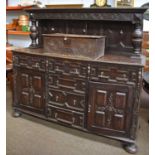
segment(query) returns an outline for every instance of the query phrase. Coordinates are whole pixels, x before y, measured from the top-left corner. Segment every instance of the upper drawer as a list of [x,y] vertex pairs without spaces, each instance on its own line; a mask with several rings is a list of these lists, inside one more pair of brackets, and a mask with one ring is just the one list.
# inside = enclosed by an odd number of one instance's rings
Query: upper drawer
[[48,82],[48,88],[55,88],[60,89],[64,91],[68,91],[77,93],[81,94],[85,94],[86,93],[87,83],[85,79],[77,78],[69,76],[60,75],[54,74],[55,75],[51,74],[48,74],[48,79],[47,84]]
[[74,60],[76,61],[71,60],[57,59],[49,59],[48,67],[48,71],[51,73],[55,73],[63,75],[71,76],[73,77],[86,78],[88,75],[88,66],[86,62],[81,62]]
[[14,54],[13,57],[13,64],[14,66],[23,67],[29,69],[33,69],[41,71],[45,71],[46,67],[46,62],[45,58],[36,56],[24,55],[20,54],[22,55],[18,54]]
[[94,81],[109,82],[110,82],[129,83],[137,83],[138,80],[141,74],[141,70],[137,68],[132,66],[116,65],[107,64],[99,63],[95,63],[91,65],[90,70],[90,79]]

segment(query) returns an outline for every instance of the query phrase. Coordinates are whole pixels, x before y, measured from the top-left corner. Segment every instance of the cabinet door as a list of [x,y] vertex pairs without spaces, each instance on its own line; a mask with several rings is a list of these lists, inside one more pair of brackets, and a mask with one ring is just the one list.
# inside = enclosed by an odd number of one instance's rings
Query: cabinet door
[[133,86],[132,86],[113,84],[104,83],[90,82],[89,87],[89,91],[88,112],[88,129],[93,131],[107,135],[113,135],[127,137],[129,136],[129,132],[131,124],[132,110],[133,103],[134,99],[133,92]]
[[40,113],[44,112],[45,107],[44,96],[45,89],[44,88],[44,78],[42,73],[40,72],[35,72],[30,70],[22,69],[17,69],[17,75],[15,83],[16,85],[17,100],[16,103],[18,107],[25,109],[30,110],[34,112],[38,112]]

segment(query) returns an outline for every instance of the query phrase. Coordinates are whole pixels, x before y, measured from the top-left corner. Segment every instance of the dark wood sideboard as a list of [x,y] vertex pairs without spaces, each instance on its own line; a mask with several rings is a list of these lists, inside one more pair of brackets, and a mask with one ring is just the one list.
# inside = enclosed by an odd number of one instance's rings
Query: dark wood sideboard
[[[135,153],[137,149],[135,142],[138,123],[138,116],[140,104],[140,93],[142,80],[143,60],[141,52],[143,21],[143,14],[146,8],[130,8],[126,9],[120,8],[109,8],[101,9],[83,8],[81,9],[27,9],[32,23],[30,35],[32,42],[29,48],[21,49],[17,49],[13,51],[13,65],[14,83],[13,102],[14,116],[17,117],[24,113],[39,117],[40,118],[85,131],[103,136],[107,136],[122,141],[126,150],[131,153]],[[42,34],[50,34],[53,33],[79,34],[86,35],[106,35],[105,55],[97,59],[92,59],[81,56],[76,57],[72,55],[66,55],[44,51],[43,46],[44,46]]]

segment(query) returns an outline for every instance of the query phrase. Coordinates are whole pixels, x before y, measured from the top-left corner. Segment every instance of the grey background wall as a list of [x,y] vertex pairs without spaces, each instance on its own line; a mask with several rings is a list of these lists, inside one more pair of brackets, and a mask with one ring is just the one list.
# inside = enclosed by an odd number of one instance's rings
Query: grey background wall
[[[40,1],[44,4],[82,4],[80,3],[84,4],[84,7],[88,7],[95,2],[93,1],[95,0],[38,0]],[[30,40],[29,36],[23,36],[9,35],[9,43],[13,44],[14,46],[23,47],[28,47],[30,44]],[[9,11],[5,14],[7,15],[6,18],[6,23],[10,23],[13,18],[19,18],[17,17],[21,14],[26,14],[25,12],[19,11]],[[135,7],[139,7],[145,3],[149,2],[147,1],[149,0],[135,0]],[[15,6],[19,4],[20,2],[20,0],[8,0],[8,5],[13,6]],[[144,20],[144,31],[149,31],[149,21]],[[113,8],[115,5],[115,0],[108,0],[108,4],[110,4]]]

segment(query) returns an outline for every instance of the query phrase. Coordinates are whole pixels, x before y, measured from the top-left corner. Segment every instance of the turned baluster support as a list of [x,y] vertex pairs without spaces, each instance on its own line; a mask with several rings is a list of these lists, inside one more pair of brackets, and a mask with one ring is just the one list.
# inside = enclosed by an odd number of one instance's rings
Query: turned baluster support
[[142,27],[140,23],[135,23],[135,29],[132,35],[133,38],[132,39],[133,49],[134,47],[133,51],[134,49],[134,54],[138,56],[141,54],[142,42],[142,35],[143,37]]
[[38,48],[37,40],[38,38],[38,31],[36,23],[36,19],[34,18],[33,13],[30,13],[30,17],[31,25],[30,30],[31,32],[30,36],[31,40],[32,41],[30,46],[28,47],[31,48]]

